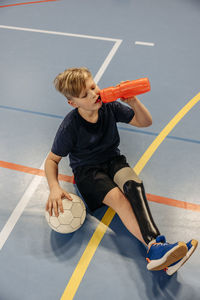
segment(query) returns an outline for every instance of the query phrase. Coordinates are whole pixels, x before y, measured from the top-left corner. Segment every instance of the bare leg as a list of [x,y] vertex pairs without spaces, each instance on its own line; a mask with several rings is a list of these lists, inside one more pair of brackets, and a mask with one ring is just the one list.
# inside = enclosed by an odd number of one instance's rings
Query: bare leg
[[131,234],[132,234],[139,240],[144,244],[146,245],[146,244],[143,238],[136,218],[130,203],[118,187],[116,187],[111,190],[106,196],[103,201],[103,203],[112,208],[118,215],[125,226]]

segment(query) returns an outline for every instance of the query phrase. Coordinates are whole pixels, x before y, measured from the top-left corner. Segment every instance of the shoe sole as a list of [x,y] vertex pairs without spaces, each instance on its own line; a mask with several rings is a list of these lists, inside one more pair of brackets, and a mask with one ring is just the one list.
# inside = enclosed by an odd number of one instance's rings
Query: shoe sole
[[166,271],[166,274],[170,276],[174,274],[174,273],[178,271],[178,269],[184,265],[184,264],[190,257],[194,252],[196,249],[198,245],[198,241],[196,240],[192,240],[191,245],[192,243],[192,247],[188,250],[186,254],[182,259],[180,262],[173,266],[168,268]]
[[188,251],[187,245],[183,242],[178,242],[178,245],[165,254],[162,258],[158,260],[150,261],[147,266],[147,269],[151,271],[157,271],[162,270],[166,268],[170,265],[174,263],[184,257]]

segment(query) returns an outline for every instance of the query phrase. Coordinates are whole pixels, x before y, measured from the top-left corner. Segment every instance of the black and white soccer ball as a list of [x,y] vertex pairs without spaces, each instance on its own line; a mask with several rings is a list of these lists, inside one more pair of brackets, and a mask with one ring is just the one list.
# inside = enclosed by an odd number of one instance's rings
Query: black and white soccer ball
[[86,216],[86,208],[84,203],[80,197],[74,194],[69,194],[73,200],[72,201],[65,198],[62,201],[64,212],[65,213],[59,213],[58,217],[54,216],[54,211],[51,217],[48,211],[45,212],[45,216],[47,221],[49,225],[54,231],[65,234],[74,232],[75,231],[79,229],[83,224],[85,220]]

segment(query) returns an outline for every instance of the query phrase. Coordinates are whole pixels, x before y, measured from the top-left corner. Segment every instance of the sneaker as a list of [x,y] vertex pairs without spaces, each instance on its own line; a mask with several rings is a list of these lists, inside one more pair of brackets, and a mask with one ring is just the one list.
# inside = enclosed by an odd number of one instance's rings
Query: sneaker
[[176,272],[177,272],[180,267],[188,260],[195,250],[196,249],[198,245],[198,241],[196,240],[191,240],[187,243],[186,243],[188,250],[186,254],[183,258],[169,266],[165,269],[167,275],[171,276],[172,275]]
[[179,242],[172,244],[167,243],[165,237],[163,236],[159,236],[156,238],[157,239],[152,241],[148,244],[148,248],[147,255],[146,259],[148,263],[147,265],[147,269],[152,271],[161,270],[166,268],[176,262],[182,258],[186,255],[188,249],[186,244],[183,242]]

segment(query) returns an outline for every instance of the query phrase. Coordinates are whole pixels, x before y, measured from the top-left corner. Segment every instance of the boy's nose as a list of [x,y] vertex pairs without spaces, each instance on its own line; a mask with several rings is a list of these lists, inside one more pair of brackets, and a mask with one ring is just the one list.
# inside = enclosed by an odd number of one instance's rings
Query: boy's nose
[[97,94],[98,95],[96,91],[92,91],[92,97],[95,98],[96,98]]

